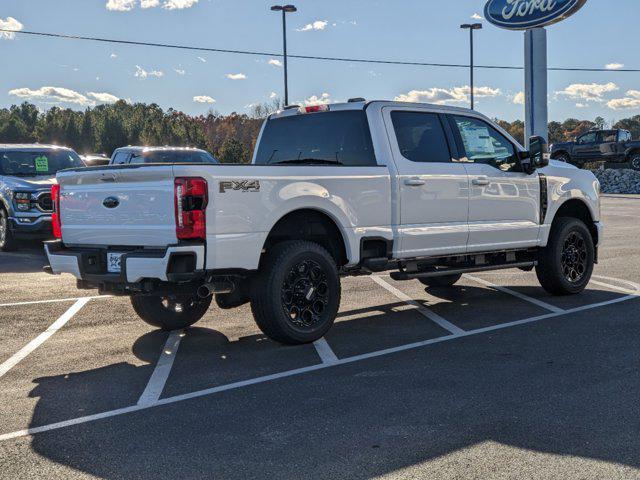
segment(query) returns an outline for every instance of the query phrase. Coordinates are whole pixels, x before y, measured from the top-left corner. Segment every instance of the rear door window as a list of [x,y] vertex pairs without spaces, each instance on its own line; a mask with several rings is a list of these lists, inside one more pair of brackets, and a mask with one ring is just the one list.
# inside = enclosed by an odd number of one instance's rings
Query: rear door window
[[434,113],[429,113],[402,111],[395,111],[391,113],[391,117],[400,151],[404,157],[414,162],[433,163],[451,163],[451,155],[442,124],[438,115]]
[[265,125],[256,155],[255,164],[259,165],[292,164],[332,164],[348,166],[372,166],[377,164],[373,149],[370,131],[365,112],[361,110],[349,110],[332,112],[310,113],[270,119]]

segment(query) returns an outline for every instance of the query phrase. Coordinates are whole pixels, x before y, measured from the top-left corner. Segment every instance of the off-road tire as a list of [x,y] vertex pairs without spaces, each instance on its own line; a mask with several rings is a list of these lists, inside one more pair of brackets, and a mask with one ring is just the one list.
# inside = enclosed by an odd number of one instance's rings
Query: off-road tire
[[450,287],[457,283],[461,278],[463,274],[454,274],[452,275],[443,276],[437,277],[433,277],[419,278],[420,283],[428,287]]
[[[144,321],[148,324],[166,331],[176,330],[186,328],[194,324],[202,318],[207,311],[212,301],[212,296],[203,299],[194,294],[193,296],[185,295],[168,296],[142,295],[131,295],[131,303],[135,311],[140,317]],[[183,309],[177,311],[176,307],[179,303]]]
[[0,207],[0,251],[6,251],[4,252],[15,250],[17,247],[17,243],[15,238],[9,227],[9,221],[7,212],[4,208]]
[[298,240],[279,243],[269,251],[261,264],[259,273],[252,285],[251,300],[251,308],[256,322],[261,331],[274,341],[291,345],[309,343],[322,338],[333,324],[339,308],[341,296],[341,286],[335,260],[324,247],[313,242]]
[[544,289],[553,295],[571,295],[580,293],[585,289],[590,280],[594,268],[595,250],[593,239],[587,226],[580,220],[568,217],[560,217],[553,224],[547,246],[540,251],[536,272],[538,280]]
[[554,157],[555,160],[566,163],[571,164],[571,158],[569,154],[565,153],[561,153]]

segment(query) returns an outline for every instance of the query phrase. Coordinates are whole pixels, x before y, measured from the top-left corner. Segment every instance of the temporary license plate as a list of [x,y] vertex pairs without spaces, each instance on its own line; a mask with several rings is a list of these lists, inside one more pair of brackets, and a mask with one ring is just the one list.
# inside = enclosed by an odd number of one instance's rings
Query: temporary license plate
[[107,255],[107,271],[110,273],[121,273],[121,263],[122,253],[118,253],[108,252]]

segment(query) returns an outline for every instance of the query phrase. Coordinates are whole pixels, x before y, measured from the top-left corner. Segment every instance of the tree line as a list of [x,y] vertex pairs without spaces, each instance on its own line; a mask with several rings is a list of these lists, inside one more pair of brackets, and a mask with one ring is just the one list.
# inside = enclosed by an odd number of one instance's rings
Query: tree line
[[[263,119],[270,113],[281,107],[281,103],[277,99],[270,103],[254,106],[249,114],[232,113],[226,116],[212,111],[206,115],[192,116],[173,109],[164,110],[156,104],[130,103],[119,101],[113,104],[90,107],[82,111],[54,107],[42,112],[34,105],[27,102],[7,108],[0,109],[0,143],[49,143],[68,146],[80,153],[103,153],[110,155],[115,148],[128,145],[164,145],[197,147],[207,150],[224,163],[249,163]],[[606,127],[606,121],[599,116],[593,121],[570,118],[562,122],[549,122],[549,143],[568,141],[592,129]],[[634,138],[640,138],[640,115],[617,121],[612,127],[629,130]],[[524,143],[524,121],[508,122],[496,119],[499,124],[513,135],[520,143]]]
[[123,100],[109,105],[101,105],[81,111],[53,107],[43,112],[34,105],[27,102],[7,108],[0,109],[0,143],[46,143],[69,146],[80,153],[102,153],[110,155],[116,148],[129,145],[166,145],[203,148],[225,163],[248,163],[262,122],[259,116],[233,113],[225,116],[212,111],[206,115],[192,116],[173,109],[164,110],[156,104],[128,103]]

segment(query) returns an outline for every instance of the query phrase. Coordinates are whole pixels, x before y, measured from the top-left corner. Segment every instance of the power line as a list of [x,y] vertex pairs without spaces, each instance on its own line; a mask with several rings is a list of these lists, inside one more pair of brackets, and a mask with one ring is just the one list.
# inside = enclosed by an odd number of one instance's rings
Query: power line
[[[115,44],[167,48],[205,52],[224,53],[257,56],[282,57],[283,53],[276,53],[260,51],[240,50],[227,49],[171,44],[114,39],[54,33],[4,29],[0,28],[0,32],[73,40],[79,40]],[[288,57],[298,59],[357,63],[436,67],[457,68],[469,68],[469,64],[457,64],[373,59],[303,55],[297,55],[289,54]],[[640,73],[640,69],[620,69],[565,67],[548,67],[549,71],[581,72]],[[489,65],[478,65],[474,68],[501,70],[523,70],[525,67],[515,66]]]

